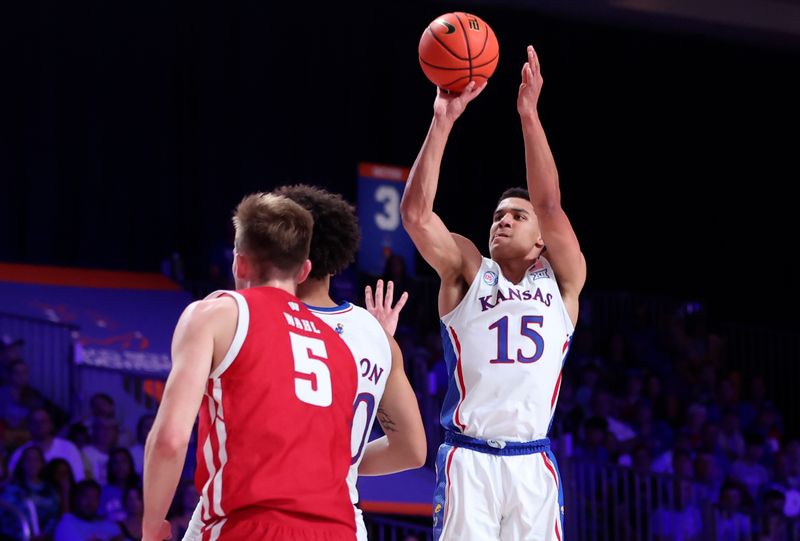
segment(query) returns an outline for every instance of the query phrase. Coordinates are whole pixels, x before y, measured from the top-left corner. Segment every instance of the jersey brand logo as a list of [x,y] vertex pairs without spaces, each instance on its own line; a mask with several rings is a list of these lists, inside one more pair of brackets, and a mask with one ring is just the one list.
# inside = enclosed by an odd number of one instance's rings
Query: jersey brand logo
[[294,311],[299,311],[299,304],[295,302],[288,302],[289,307]]

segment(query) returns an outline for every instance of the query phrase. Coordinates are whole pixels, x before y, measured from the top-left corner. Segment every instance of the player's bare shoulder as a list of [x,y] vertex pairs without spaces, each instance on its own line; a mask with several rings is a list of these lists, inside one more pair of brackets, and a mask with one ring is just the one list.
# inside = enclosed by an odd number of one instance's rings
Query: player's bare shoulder
[[453,239],[460,251],[462,259],[461,277],[468,283],[470,283],[481,266],[482,256],[475,244],[469,239],[461,235],[455,233],[451,233]]

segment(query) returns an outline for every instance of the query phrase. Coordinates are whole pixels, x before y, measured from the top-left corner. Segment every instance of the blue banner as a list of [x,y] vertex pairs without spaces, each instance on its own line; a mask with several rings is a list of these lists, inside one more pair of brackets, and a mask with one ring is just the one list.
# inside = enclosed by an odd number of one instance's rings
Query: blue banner
[[415,276],[415,265],[416,249],[402,225],[400,214],[400,203],[409,169],[395,166],[363,163],[359,165],[357,209],[362,236],[361,244],[358,255],[358,266],[360,271],[375,276],[383,275],[387,260],[393,253],[402,257],[405,263],[406,273],[410,276]]

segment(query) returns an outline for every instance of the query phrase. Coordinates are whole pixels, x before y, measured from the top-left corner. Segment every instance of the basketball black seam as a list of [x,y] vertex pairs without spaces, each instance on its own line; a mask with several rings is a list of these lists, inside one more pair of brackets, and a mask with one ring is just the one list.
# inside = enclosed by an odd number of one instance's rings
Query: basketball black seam
[[[442,85],[444,87],[452,85],[459,81],[464,79],[468,77],[467,76],[463,76],[447,82]],[[481,78],[487,80],[488,80],[488,76],[482,75],[476,74],[476,75],[468,79],[476,79]]]
[[472,62],[472,58],[470,44],[467,32],[462,21],[458,14],[459,13],[454,13],[454,14],[460,25],[462,30],[462,34],[465,40],[467,50],[469,67],[469,76],[472,80],[472,73],[473,69]]
[[[457,68],[450,67],[438,66],[427,61],[420,57],[419,60],[423,63],[430,67],[437,69],[444,70],[454,70],[452,71],[468,69],[463,67],[455,67]],[[474,68],[480,68],[490,64],[495,61],[499,57],[496,54],[494,57],[481,64],[474,65]]]
[[447,50],[451,55],[460,60],[469,60],[468,58],[464,58],[460,56],[453,51],[441,40],[439,38],[436,33],[432,30],[430,26],[427,29],[431,34],[435,40]]

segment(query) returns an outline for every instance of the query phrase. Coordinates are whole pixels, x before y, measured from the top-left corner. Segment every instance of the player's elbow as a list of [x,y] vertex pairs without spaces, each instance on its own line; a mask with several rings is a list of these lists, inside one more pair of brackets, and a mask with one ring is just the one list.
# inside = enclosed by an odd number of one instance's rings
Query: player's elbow
[[410,467],[414,469],[424,466],[427,456],[427,447],[423,438],[422,445],[415,445],[414,448],[410,454]]
[[418,468],[424,465],[427,457],[427,443],[423,433],[422,435],[413,439],[408,446],[407,455],[408,467],[413,469]]
[[151,431],[147,439],[147,445],[153,453],[161,457],[171,457],[185,454],[187,448],[189,443],[189,435],[183,433],[175,430],[162,429],[157,431]]
[[425,222],[427,217],[431,214],[431,210],[413,202],[411,199],[403,198],[400,205],[400,215],[405,228],[421,227]]

